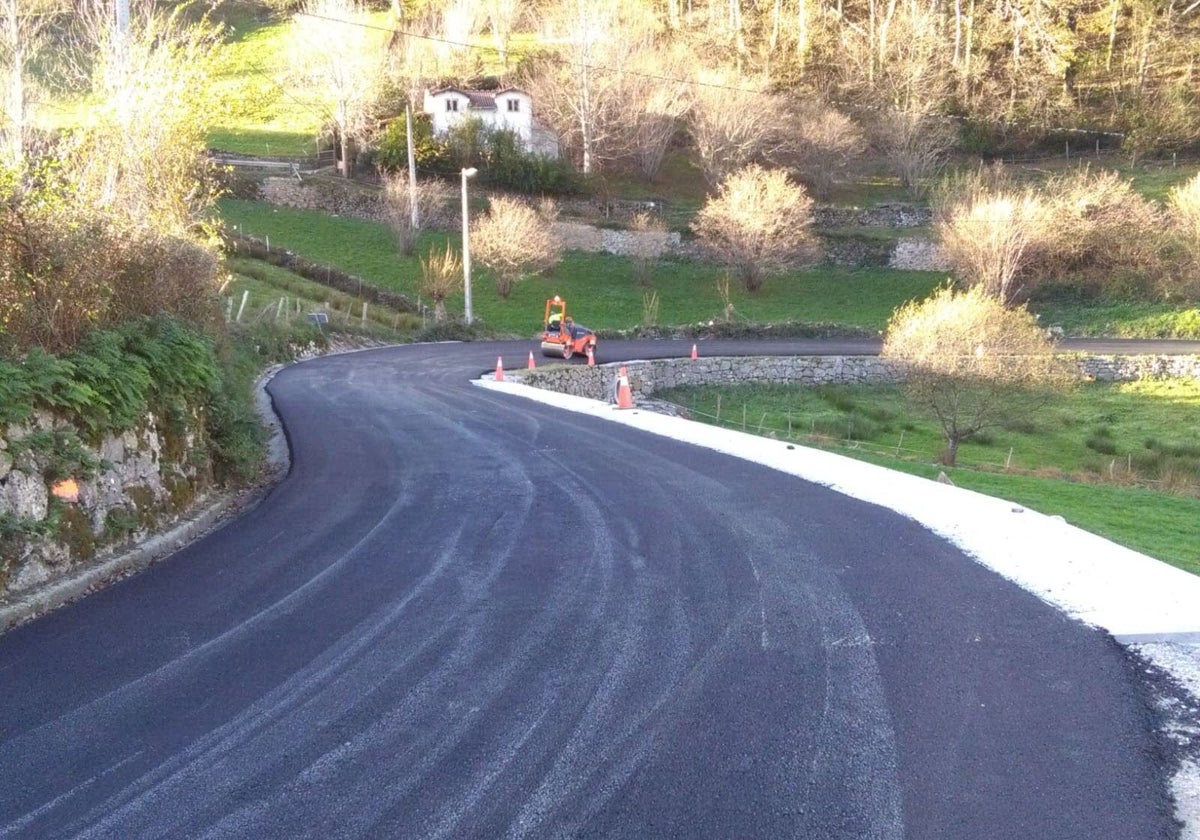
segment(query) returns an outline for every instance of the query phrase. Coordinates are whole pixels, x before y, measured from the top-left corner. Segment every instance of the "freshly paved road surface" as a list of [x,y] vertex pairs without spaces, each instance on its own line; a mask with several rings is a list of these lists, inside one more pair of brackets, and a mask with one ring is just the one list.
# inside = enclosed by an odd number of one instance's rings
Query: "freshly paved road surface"
[[[0,637],[0,837],[687,837],[1150,840],[1175,836],[1150,708],[1133,662],[1106,636],[1068,620],[912,523],[889,512],[735,459],[473,387],[466,383],[504,352],[509,366],[524,363],[528,343],[406,347],[319,360],[282,371],[270,387],[294,447],[293,472],[259,507],[150,570]],[[678,354],[691,345],[605,344],[605,358]],[[750,352],[755,347],[707,342],[703,352]]]

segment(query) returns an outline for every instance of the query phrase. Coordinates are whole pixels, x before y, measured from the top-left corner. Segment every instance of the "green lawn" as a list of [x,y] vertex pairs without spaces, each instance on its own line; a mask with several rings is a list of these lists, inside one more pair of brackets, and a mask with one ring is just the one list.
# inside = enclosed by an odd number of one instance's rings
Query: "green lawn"
[[[623,329],[642,323],[646,291],[658,292],[660,304],[658,324],[683,325],[718,318],[723,310],[716,283],[721,269],[700,263],[666,260],[655,263],[650,290],[635,283],[630,259],[601,254],[568,252],[551,277],[527,279],[518,284],[509,300],[499,299],[485,269],[477,265],[473,273],[473,306],[476,314],[498,331],[527,336],[538,328],[545,298],[558,293],[568,300],[578,321],[596,329]],[[734,291],[734,307],[743,318],[762,323],[802,322],[833,323],[875,331],[883,329],[894,307],[914,297],[925,297],[942,278],[938,273],[822,268],[772,278],[756,296]],[[224,200],[220,207],[227,224],[318,261],[335,265],[379,287],[416,295],[420,272],[418,258],[397,254],[389,230],[381,224],[238,200]],[[425,236],[417,253],[445,244],[446,234]],[[450,311],[462,311],[461,296],[450,302]],[[460,237],[450,236],[456,246]]]
[[[1064,395],[1035,415],[993,430],[981,440],[962,444],[958,469],[947,470],[957,485],[1017,501],[1043,513],[1063,515],[1069,522],[1199,574],[1200,568],[1200,456],[1200,383],[1188,380],[1089,385]],[[899,387],[815,388],[748,385],[731,388],[682,389],[663,396],[689,408],[697,419],[784,438],[789,434],[803,443],[832,448],[847,455],[927,477],[937,476],[936,458],[944,444],[934,419],[907,406]]]
[[214,87],[223,105],[211,124],[208,142],[210,147],[224,151],[257,155],[292,156],[312,155],[316,150],[316,137],[326,119],[324,104],[287,79],[288,25],[286,21],[263,22],[252,14],[244,13],[227,18],[228,39]]

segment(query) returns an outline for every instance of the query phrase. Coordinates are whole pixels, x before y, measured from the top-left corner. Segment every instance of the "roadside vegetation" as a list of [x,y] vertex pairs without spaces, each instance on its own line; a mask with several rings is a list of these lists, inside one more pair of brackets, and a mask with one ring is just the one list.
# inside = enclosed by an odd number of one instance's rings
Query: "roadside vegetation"
[[1200,383],[1188,380],[1163,380],[1113,384],[1088,384],[1054,399],[1035,413],[1013,418],[960,444],[957,469],[938,462],[946,446],[943,430],[934,415],[910,403],[901,386],[874,386],[809,388],[747,385],[738,387],[680,389],[655,395],[685,407],[693,419],[814,446],[932,479],[944,470],[956,485],[1019,502],[1042,513],[1062,515],[1068,522],[1200,574],[1200,538],[1194,526],[1200,516],[1200,448],[1195,431],[1200,427]]

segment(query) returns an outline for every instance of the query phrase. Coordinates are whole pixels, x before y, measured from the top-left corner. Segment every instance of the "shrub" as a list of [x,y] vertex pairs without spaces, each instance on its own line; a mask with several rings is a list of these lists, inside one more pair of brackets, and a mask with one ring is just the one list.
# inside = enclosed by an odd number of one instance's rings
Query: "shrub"
[[958,277],[965,285],[979,285],[1008,305],[1018,303],[1048,284],[1077,290],[1082,294],[1157,298],[1169,290],[1163,285],[1164,225],[1161,212],[1115,173],[1084,169],[1054,178],[1040,189],[1024,188],[1014,183],[1001,168],[964,175],[944,186],[937,199],[936,231]]
[[765,275],[782,271],[797,264],[814,261],[819,249],[809,229],[812,223],[812,201],[802,187],[791,183],[783,170],[771,171],[752,164],[722,181],[716,195],[710,198],[697,215],[693,228],[705,249],[730,267],[748,292],[760,289]]
[[428,258],[421,260],[422,280],[422,293],[434,302],[434,322],[439,323],[446,319],[445,301],[448,296],[461,288],[463,282],[462,267],[458,258],[447,243],[444,253],[439,253],[431,247]]
[[1183,256],[1181,271],[1187,291],[1193,295],[1200,294],[1200,173],[1185,184],[1175,187],[1169,195],[1169,206],[1173,231],[1180,245]]
[[[453,167],[446,144],[434,136],[430,116],[413,114],[414,157],[417,167],[422,170],[447,171]],[[408,166],[407,147],[407,125],[405,119],[395,118],[390,121],[385,130],[376,141],[376,160],[380,168],[386,172],[406,171]]]

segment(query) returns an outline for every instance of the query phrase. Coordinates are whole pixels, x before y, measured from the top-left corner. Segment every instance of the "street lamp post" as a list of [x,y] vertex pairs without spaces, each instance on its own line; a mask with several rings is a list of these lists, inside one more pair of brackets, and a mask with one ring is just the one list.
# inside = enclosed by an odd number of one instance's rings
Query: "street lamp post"
[[471,266],[470,261],[468,221],[469,217],[468,206],[467,181],[477,173],[477,168],[463,168],[461,172],[462,212],[462,256],[464,276],[465,318],[467,324],[471,324],[473,320],[471,288]]

